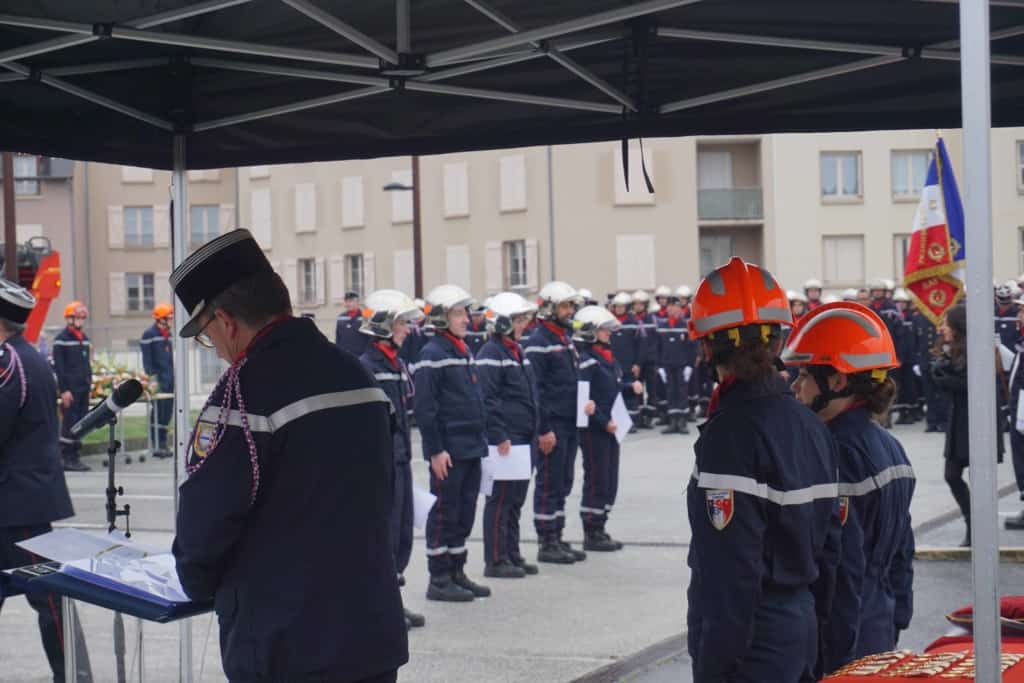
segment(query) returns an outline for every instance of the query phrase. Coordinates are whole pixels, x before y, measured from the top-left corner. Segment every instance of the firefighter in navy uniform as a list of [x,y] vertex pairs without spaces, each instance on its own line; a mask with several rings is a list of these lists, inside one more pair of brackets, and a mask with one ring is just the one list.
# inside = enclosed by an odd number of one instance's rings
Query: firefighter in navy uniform
[[[640,361],[642,353],[641,323],[630,311],[633,300],[628,292],[618,292],[612,300],[611,312],[619,322],[617,329],[612,333],[611,344],[612,352],[625,377],[638,380],[640,376]],[[624,402],[634,424],[630,431],[635,433],[640,417],[642,396],[630,390],[623,392]]]
[[898,389],[886,371],[899,365],[896,348],[882,319],[857,303],[841,302],[820,306],[797,325],[782,356],[783,362],[801,367],[793,389],[799,401],[815,412],[831,431],[839,449],[839,483],[842,559],[837,573],[836,590],[831,616],[821,627],[823,671],[831,672],[859,657],[895,650],[899,632],[909,626],[913,609],[913,568],[914,540],[909,509],[915,486],[914,472],[900,443],[873,420],[887,411]]
[[[1021,335],[1014,347],[1015,353],[1014,361],[1008,376],[1009,395],[1008,400],[1008,412],[1010,420],[1009,431],[1012,461],[1016,482],[1021,501],[1024,501],[1024,425],[1018,421],[1017,416],[1022,409],[1020,405],[1021,394],[1024,390],[1024,334]],[[1006,529],[1015,530],[1024,530],[1024,509],[1017,514],[1005,519],[1004,524]],[[1019,325],[1024,324],[1024,300],[1017,300]]]
[[1009,349],[1013,350],[1019,338],[1018,315],[1018,305],[1014,300],[1014,288],[1016,283],[1011,280],[998,286],[995,290],[995,311],[994,315],[995,331],[999,338],[1002,345]]
[[657,324],[655,315],[649,311],[650,295],[644,290],[640,289],[632,293],[633,315],[637,325],[639,378],[646,391],[641,395],[639,419],[636,425],[639,429],[653,429],[657,411],[657,384],[658,380],[657,365],[658,351]]
[[909,294],[902,288],[897,288],[891,298],[899,313],[894,326],[896,334],[892,337],[895,347],[899,365],[891,370],[898,388],[896,399],[892,407],[900,413],[896,423],[901,425],[914,424],[918,419],[918,377],[914,371],[917,352],[917,337],[911,310]]
[[656,305],[655,310],[651,312],[657,317],[667,317],[667,305],[668,299],[672,294],[671,288],[666,285],[660,285],[655,290],[655,301]]
[[658,320],[659,354],[659,367],[664,372],[666,391],[668,426],[660,433],[665,434],[688,434],[689,430],[686,422],[686,414],[689,408],[690,386],[694,364],[696,360],[695,346],[689,338],[689,332],[678,295],[674,294],[668,298],[668,317]]
[[605,528],[617,495],[619,475],[619,442],[615,434],[620,427],[612,420],[612,407],[619,395],[629,393],[638,396],[644,391],[639,381],[624,374],[621,366],[614,354],[613,340],[615,331],[621,324],[616,316],[599,307],[588,305],[574,315],[574,340],[580,344],[580,380],[589,382],[590,398],[594,405],[586,428],[580,430],[584,477],[580,512],[585,535],[584,550],[603,552],[620,550],[623,544],[611,538]]
[[67,325],[54,339],[52,351],[52,361],[60,396],[61,414],[60,444],[64,471],[87,471],[92,469],[80,461],[81,440],[71,436],[69,429],[88,413],[90,395],[92,388],[91,355],[91,342],[82,327],[88,318],[88,308],[78,300],[65,306],[64,315]]
[[[0,571],[40,562],[40,558],[19,547],[15,543],[52,531],[51,523],[74,515],[58,452],[56,403],[57,387],[49,364],[22,335],[27,320],[36,303],[35,299],[26,289],[0,278]],[[63,643],[63,616],[60,595],[33,592],[25,594],[28,602],[38,615],[38,624],[44,649],[56,683],[65,682]],[[76,681],[92,681],[88,654],[76,613],[74,626],[76,642]],[[0,609],[5,598],[0,590]]]
[[[537,390],[530,361],[526,359],[519,342],[537,307],[516,293],[504,292],[489,299],[487,324],[491,335],[477,356],[486,413],[488,444],[497,448],[499,457],[507,455],[513,446],[528,446],[535,462],[538,423]],[[529,484],[528,480],[495,480],[491,494],[486,497],[484,519],[485,576],[496,578],[519,578],[538,573],[538,567],[525,561],[519,547],[521,510],[526,500]]]
[[175,269],[170,278],[174,292],[191,316],[179,333],[211,347],[229,364],[200,413],[189,442],[186,481],[180,486],[177,534],[172,546],[182,587],[195,601],[212,598],[219,621],[222,664],[227,678],[234,681],[300,681],[393,682],[408,657],[406,628],[396,577],[390,531],[394,466],[390,401],[358,359],[337,349],[309,319],[292,317],[289,292],[248,230],[233,230],[202,246]]
[[933,380],[930,371],[930,367],[939,342],[938,328],[916,307],[913,316],[917,351],[913,371],[915,375],[920,377],[924,392],[926,425],[925,432],[932,433],[945,431],[949,420],[950,406],[945,392],[940,391]]
[[830,614],[840,535],[836,446],[826,426],[794,398],[775,368],[779,347],[780,326],[792,322],[785,293],[769,272],[735,258],[705,277],[693,300],[690,327],[706,360],[714,365],[719,383],[695,446],[696,466],[687,490],[687,506],[692,535],[688,561],[692,573],[688,594],[688,645],[695,682],[741,681],[785,683],[820,679],[817,663],[818,616]]
[[821,297],[822,293],[823,285],[820,280],[812,278],[806,281],[803,288],[806,299],[807,310],[812,311],[816,308],[822,305]]
[[335,336],[335,342],[338,347],[352,354],[358,358],[362,355],[369,343],[368,337],[360,333],[362,322],[362,312],[360,306],[360,298],[358,293],[353,291],[347,291],[344,297],[345,310],[337,317]]
[[577,403],[578,355],[570,335],[572,317],[581,301],[576,290],[564,282],[554,281],[545,285],[538,294],[539,304],[538,316],[540,323],[524,344],[524,349],[533,369],[538,386],[539,408],[539,448],[534,491],[534,521],[539,542],[538,561],[567,564],[587,559],[585,552],[571,547],[562,537],[565,521],[565,501],[572,489],[578,438],[576,425]]
[[[711,395],[714,383],[711,370],[702,360],[694,347],[695,360],[687,388],[688,393],[687,410],[685,417],[685,422],[696,422],[698,410],[706,414],[706,407]],[[690,302],[692,298],[692,289],[686,285],[680,285],[675,292],[679,298],[682,318],[688,321],[690,317]]]
[[[145,330],[140,341],[140,346],[144,371],[152,378],[156,378],[159,393],[174,393],[173,351],[170,337],[173,308],[169,303],[160,303],[155,306],[152,315],[155,323]],[[173,399],[153,399],[154,403],[149,413],[151,441],[154,449],[153,455],[158,458],[169,458],[173,455],[167,446],[168,436],[168,427],[173,410]]]
[[466,334],[465,343],[475,358],[486,342],[489,336],[486,318],[486,307],[480,303],[472,307],[470,323]]
[[[410,297],[399,291],[386,289],[374,292],[367,299],[361,331],[372,339],[360,359],[363,366],[371,373],[389,398],[394,410],[391,430],[394,461],[394,480],[391,522],[391,538],[399,586],[404,586],[405,581],[403,574],[410,560],[413,542],[414,508],[411,456],[412,450],[408,411],[412,394],[412,380],[405,365],[399,358],[399,351],[407,340],[411,327],[425,316]],[[425,626],[425,617],[404,608],[407,628]]]
[[428,515],[425,532],[430,580],[426,598],[439,601],[466,602],[491,595],[490,589],[469,579],[464,570],[468,555],[466,543],[474,524],[481,477],[481,459],[487,456],[486,416],[477,366],[464,340],[469,323],[469,308],[475,302],[468,293],[455,285],[442,285],[431,291],[426,298],[429,321],[436,330],[435,336],[423,347],[415,374],[415,412],[422,438],[424,457],[430,464],[430,490],[438,498]]

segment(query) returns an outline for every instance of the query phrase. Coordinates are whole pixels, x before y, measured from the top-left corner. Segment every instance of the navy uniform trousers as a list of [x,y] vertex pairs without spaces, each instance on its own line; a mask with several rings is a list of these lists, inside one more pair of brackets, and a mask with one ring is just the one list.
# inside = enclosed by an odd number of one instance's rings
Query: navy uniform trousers
[[517,481],[494,481],[491,495],[487,497],[483,514],[485,563],[492,564],[523,559],[519,546],[521,509],[526,501],[530,480]]
[[72,392],[72,403],[61,411],[60,448],[62,456],[66,459],[77,459],[80,455],[82,443],[80,439],[73,438],[70,433],[70,428],[85,416],[89,409],[89,391]]
[[391,528],[392,542],[397,572],[400,576],[407,567],[411,556],[413,541],[414,507],[413,490],[413,480],[410,462],[395,463],[392,515],[391,520]]
[[578,446],[578,436],[575,421],[552,418],[551,422],[552,430],[556,436],[556,445],[548,455],[537,452],[534,497],[534,522],[537,533],[541,535],[563,531],[565,524],[565,501],[571,493],[574,483],[575,463]]
[[603,531],[617,495],[619,472],[620,449],[618,440],[614,434],[604,433],[591,430],[580,430],[580,440],[584,465],[584,477],[580,512],[584,530],[588,532]]
[[467,557],[466,540],[470,534],[475,520],[476,503],[480,488],[481,472],[480,458],[464,460],[453,460],[453,466],[449,468],[447,478],[441,481],[430,469],[430,491],[437,498],[427,518],[425,533],[427,544],[428,569],[431,576],[448,575],[463,568]]

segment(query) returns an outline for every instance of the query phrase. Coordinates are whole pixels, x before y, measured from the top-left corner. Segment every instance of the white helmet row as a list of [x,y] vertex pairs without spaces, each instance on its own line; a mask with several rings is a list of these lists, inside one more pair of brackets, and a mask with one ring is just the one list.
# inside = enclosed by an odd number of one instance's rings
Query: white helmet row
[[468,308],[474,304],[474,298],[461,288],[455,285],[446,284],[436,287],[427,294],[425,302],[425,307],[429,323],[433,325],[436,329],[443,330],[448,328],[448,312],[460,308]]
[[857,288],[847,288],[842,293],[842,300],[849,302],[856,302],[858,297],[858,293],[859,293]]
[[632,303],[633,299],[629,293],[625,292],[619,292],[612,298],[611,303],[613,305],[620,305],[628,307]]
[[802,293],[796,291],[787,291],[787,300],[792,304],[795,300],[807,304],[807,297]]
[[393,336],[393,325],[398,320],[414,321],[423,319],[424,315],[421,309],[412,298],[400,291],[389,289],[374,291],[365,301],[360,332],[373,337],[389,339]]
[[584,306],[573,317],[574,340],[585,343],[592,343],[596,341],[596,334],[599,329],[608,329],[613,331],[619,328],[621,324],[617,318],[603,306]]
[[896,289],[895,290],[892,299],[895,302],[904,302],[909,303],[911,300],[909,294],[906,289],[901,287]]
[[668,297],[672,295],[672,289],[665,285],[659,285],[655,290],[654,294],[655,298]]
[[[539,303],[538,312],[538,317],[549,322],[558,322],[556,311],[559,304],[568,302],[578,306],[582,304],[583,300],[578,291],[568,284],[560,281],[552,281],[545,285],[538,294]],[[566,320],[561,323],[568,328],[571,324],[570,320]]]
[[502,335],[507,335],[511,334],[514,318],[521,316],[531,315],[537,311],[537,305],[527,300],[519,294],[512,292],[503,292],[490,298],[487,305],[488,310],[487,327],[490,332]]
[[692,298],[692,291],[690,287],[685,285],[682,285],[675,290],[675,295],[681,299],[683,298],[688,299]]
[[1014,297],[1017,288],[1016,282],[1009,280],[996,287],[995,292],[996,298],[1004,300],[1009,299]]
[[824,287],[820,279],[811,279],[806,280],[803,287],[805,292],[811,289],[816,289],[820,290]]
[[577,291],[583,303],[587,305],[596,304],[597,302],[593,295],[592,290],[582,288]]
[[647,291],[642,289],[638,289],[632,293],[632,301],[635,303],[649,303],[650,299],[650,296]]

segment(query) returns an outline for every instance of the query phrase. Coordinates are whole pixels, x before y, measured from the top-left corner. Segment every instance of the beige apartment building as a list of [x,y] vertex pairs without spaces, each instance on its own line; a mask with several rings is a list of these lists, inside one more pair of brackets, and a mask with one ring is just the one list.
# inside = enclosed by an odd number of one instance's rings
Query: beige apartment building
[[[506,288],[532,292],[554,277],[593,290],[598,297],[615,290],[698,283],[700,275],[734,254],[767,265],[789,289],[799,289],[805,279],[818,277],[832,290],[859,285],[872,276],[898,279],[935,131],[882,131],[861,133],[787,134],[725,138],[650,139],[629,144],[629,189],[624,182],[621,143],[612,142],[441,155],[421,158],[420,183],[424,288],[452,281],[481,297]],[[412,184],[410,159],[395,158],[189,172],[190,248],[240,224],[251,229],[291,291],[298,312],[311,313],[329,335],[346,291],[366,292],[385,286],[413,292],[412,191],[384,191],[386,183]],[[23,235],[40,231],[69,253],[75,292],[90,304],[97,344],[127,349],[147,325],[152,304],[169,299],[170,241],[169,172],[78,162],[71,180],[41,181],[38,198],[18,196],[19,228]],[[995,275],[1000,281],[1024,273],[1024,129],[997,129],[992,132],[992,160]],[[945,138],[964,193],[959,131],[948,131]],[[201,385],[217,377],[218,362],[205,356],[194,364]],[[63,208],[64,214],[45,215],[50,203]],[[656,192],[646,191],[644,166]]]

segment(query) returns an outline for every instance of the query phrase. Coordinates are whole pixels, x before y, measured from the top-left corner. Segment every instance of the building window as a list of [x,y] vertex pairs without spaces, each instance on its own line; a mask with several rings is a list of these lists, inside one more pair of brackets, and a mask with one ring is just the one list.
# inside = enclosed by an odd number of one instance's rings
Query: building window
[[152,247],[154,243],[153,207],[124,207],[124,246],[129,247]]
[[199,380],[202,385],[207,386],[215,384],[218,380],[226,367],[226,363],[220,359],[215,350],[196,345],[194,347],[197,351],[199,359]]
[[362,254],[347,254],[345,258],[346,286],[346,291],[351,291],[356,292],[362,298],[364,295],[364,263]]
[[916,198],[920,196],[920,192],[924,185],[932,155],[931,150],[905,150],[903,151],[893,151],[891,158],[891,182],[892,196],[897,199],[904,198]]
[[219,213],[220,207],[216,205],[193,205],[190,210],[190,243],[193,248],[200,246],[220,235],[219,224]]
[[893,270],[897,283],[902,283],[904,275],[904,270],[911,238],[911,234],[897,234],[893,236],[893,255],[894,261],[893,266]]
[[860,152],[823,152],[821,156],[821,194],[824,199],[856,199],[861,197],[860,167],[861,157]]
[[317,304],[320,298],[318,290],[318,285],[319,279],[317,269],[317,260],[313,258],[298,259],[299,291],[299,305],[313,305]]
[[504,242],[504,257],[505,288],[513,290],[528,288],[526,245],[524,240]]
[[36,196],[40,194],[40,186],[38,178],[38,157],[31,155],[13,155],[13,176],[15,180],[15,196]]
[[846,236],[827,236],[823,238],[823,261],[822,274],[825,286],[830,287],[843,287],[860,286],[864,284],[864,239],[862,235],[850,235]]
[[150,312],[155,304],[154,273],[125,273],[126,299],[126,308],[129,313],[144,312]]

